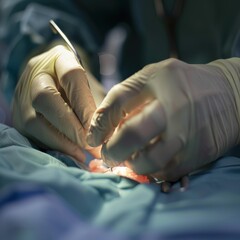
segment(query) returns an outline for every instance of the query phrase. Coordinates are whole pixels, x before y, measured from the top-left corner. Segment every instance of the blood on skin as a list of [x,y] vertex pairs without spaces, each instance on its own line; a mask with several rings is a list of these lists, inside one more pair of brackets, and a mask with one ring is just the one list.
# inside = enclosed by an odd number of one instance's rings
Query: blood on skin
[[90,161],[89,166],[90,172],[105,173],[111,173],[124,177],[131,179],[140,183],[150,183],[148,176],[144,175],[139,175],[134,172],[129,168],[125,166],[118,166],[111,168],[107,167],[101,159],[95,159]]

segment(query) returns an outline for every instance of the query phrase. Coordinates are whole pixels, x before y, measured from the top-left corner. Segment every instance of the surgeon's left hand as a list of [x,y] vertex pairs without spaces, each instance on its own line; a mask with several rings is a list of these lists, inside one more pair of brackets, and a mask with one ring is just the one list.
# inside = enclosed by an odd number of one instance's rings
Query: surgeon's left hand
[[84,161],[85,157],[83,150],[86,149],[96,157],[100,156],[99,149],[90,147],[86,142],[86,133],[89,126],[92,115],[96,108],[94,100],[89,85],[89,80],[86,72],[76,59],[75,55],[64,46],[59,45],[31,59],[28,63],[20,79],[16,88],[13,105],[13,125],[24,135],[35,141],[40,146],[50,149],[58,150],[71,156],[78,161]]
[[205,65],[192,65],[172,59],[149,65],[112,89],[94,114],[88,136],[88,142],[92,147],[104,143],[102,150],[103,159],[110,167],[124,162],[138,174],[150,174],[156,178],[168,181],[175,181],[195,170],[215,160],[231,147],[239,143],[240,103],[239,89],[234,90],[234,86],[240,86],[239,79],[239,59],[231,60],[221,60]]

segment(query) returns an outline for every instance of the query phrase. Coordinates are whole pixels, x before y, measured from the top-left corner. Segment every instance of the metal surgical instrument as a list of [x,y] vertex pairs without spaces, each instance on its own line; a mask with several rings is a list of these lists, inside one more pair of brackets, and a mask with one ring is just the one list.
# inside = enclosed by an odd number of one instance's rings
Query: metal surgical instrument
[[61,36],[61,37],[67,45],[68,47],[74,54],[78,60],[82,67],[84,67],[80,56],[67,37],[63,32],[53,20],[50,20],[49,22],[52,32]]

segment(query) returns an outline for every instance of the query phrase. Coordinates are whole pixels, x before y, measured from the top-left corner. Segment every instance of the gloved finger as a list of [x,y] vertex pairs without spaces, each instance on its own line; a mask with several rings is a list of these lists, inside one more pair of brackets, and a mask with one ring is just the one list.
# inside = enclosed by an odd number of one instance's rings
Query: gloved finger
[[55,83],[53,79],[49,74],[43,74],[38,76],[33,79],[32,84],[31,90],[32,104],[37,113],[41,113],[47,120],[52,125],[73,142],[78,143],[81,147],[85,147],[85,142],[83,141],[84,131],[81,124],[78,120],[75,114],[66,102],[65,102],[60,93],[57,89]]
[[109,91],[107,95],[94,114],[91,122],[91,126],[88,133],[87,140],[88,144],[92,146],[97,146],[101,144],[105,141],[111,136],[115,129],[124,118],[130,113],[138,107],[143,105],[154,98],[146,86],[146,82],[150,77],[153,72],[153,67],[150,65],[132,76],[128,79],[121,83],[116,85]]
[[181,185],[180,190],[181,192],[185,191],[189,186],[189,179],[188,175],[184,176],[183,176],[180,181],[180,187]]
[[113,134],[109,141],[104,144],[102,150],[102,157],[106,164],[110,166],[117,165],[127,159],[130,159],[133,154],[143,149],[154,141],[158,136],[162,134],[166,126],[166,121],[164,112],[162,106],[156,99],[143,108],[143,110],[129,119],[124,122],[120,129]]
[[187,175],[185,176],[184,176],[179,180],[180,184],[180,188],[175,188],[175,189],[171,187],[177,182],[170,182],[164,181],[160,184],[161,188],[161,191],[165,193],[168,193],[174,191],[178,191],[182,192],[186,191],[187,187],[188,189],[189,184],[189,180]]
[[168,181],[176,181],[179,177],[180,172],[173,173],[172,169],[177,167],[178,162],[178,158],[174,157],[179,153],[183,146],[182,138],[176,136],[175,138],[157,142],[154,144],[139,152],[136,155],[134,159],[126,161],[127,166],[131,168],[135,172],[138,174],[150,174],[155,177],[154,173],[158,172],[157,178]]
[[91,72],[86,72],[87,79],[88,79],[92,95],[93,95],[94,100],[97,107],[100,105],[104,98],[106,94],[106,93],[103,86],[95,77]]
[[[79,146],[68,139],[65,135],[60,132],[44,118],[44,116],[39,113],[36,113],[38,117],[35,117],[28,121],[26,130],[29,137],[35,141],[36,142],[41,144],[38,145],[42,146],[63,152],[71,156],[75,159],[80,162],[84,162],[85,158],[85,155],[82,150]],[[36,129],[38,130],[36,135]]]
[[55,69],[60,85],[63,89],[69,102],[71,107],[75,113],[82,125],[83,129],[88,129],[93,114],[96,108],[95,104],[89,85],[85,70],[82,67],[78,62],[73,53],[67,50],[65,50],[57,59],[55,63]]
[[171,185],[173,185],[169,182],[165,182],[165,181],[161,183],[161,191],[165,193],[169,193],[171,189]]

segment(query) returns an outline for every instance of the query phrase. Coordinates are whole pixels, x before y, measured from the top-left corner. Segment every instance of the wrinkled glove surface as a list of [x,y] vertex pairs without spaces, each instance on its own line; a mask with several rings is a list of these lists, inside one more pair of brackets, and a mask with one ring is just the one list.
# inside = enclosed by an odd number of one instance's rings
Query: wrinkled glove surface
[[95,103],[89,85],[86,73],[75,57],[73,53],[63,46],[59,45],[42,54],[30,59],[20,79],[16,88],[13,104],[13,124],[21,133],[35,141],[39,145],[48,148],[58,150],[70,155],[79,161],[83,161],[85,157],[83,151],[84,148],[91,152],[95,157],[99,157],[99,151],[88,146],[85,139],[87,130],[93,113],[96,108]]

